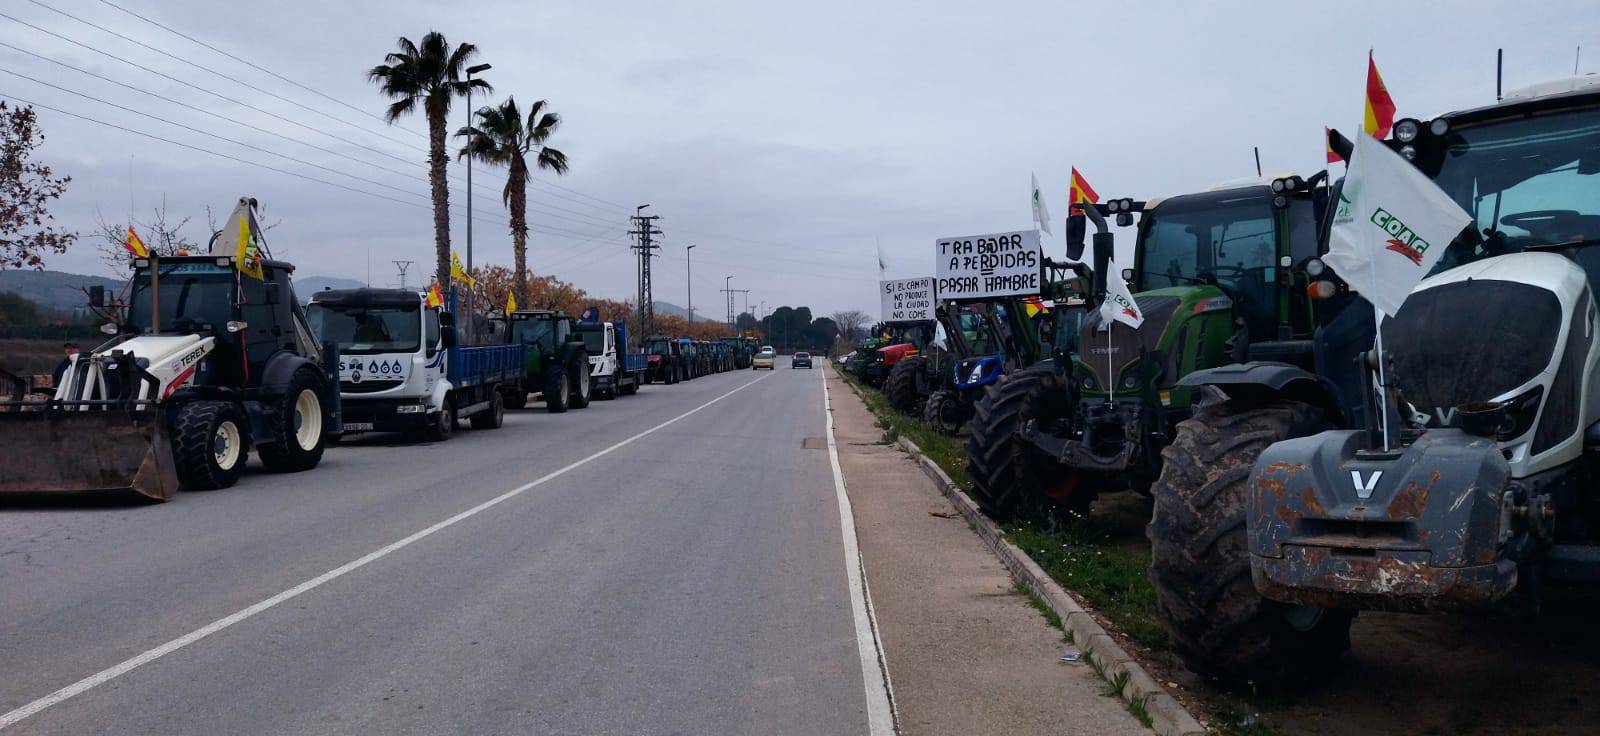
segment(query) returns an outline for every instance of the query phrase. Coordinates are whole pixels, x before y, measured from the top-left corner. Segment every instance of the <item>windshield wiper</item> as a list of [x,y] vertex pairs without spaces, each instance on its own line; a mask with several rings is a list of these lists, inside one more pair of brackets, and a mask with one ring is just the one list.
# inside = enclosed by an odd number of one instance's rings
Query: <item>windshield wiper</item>
[[1528,245],[1524,247],[1524,251],[1550,251],[1559,250],[1567,248],[1581,248],[1600,244],[1600,240],[1589,240],[1580,239],[1557,243]]

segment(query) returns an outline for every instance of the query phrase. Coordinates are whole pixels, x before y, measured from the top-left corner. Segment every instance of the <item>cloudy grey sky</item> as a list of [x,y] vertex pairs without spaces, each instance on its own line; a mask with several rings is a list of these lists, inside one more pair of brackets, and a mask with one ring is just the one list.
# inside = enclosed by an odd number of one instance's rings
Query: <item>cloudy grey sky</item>
[[[635,272],[625,233],[634,204],[651,203],[667,236],[656,271],[656,299],[685,302],[684,246],[694,243],[694,296],[700,313],[718,317],[725,275],[757,304],[877,311],[875,242],[882,242],[893,278],[931,274],[935,238],[1027,228],[1029,172],[1036,172],[1056,218],[1064,214],[1068,168],[1076,164],[1103,196],[1171,195],[1254,173],[1250,147],[1260,146],[1266,170],[1311,172],[1321,167],[1321,125],[1354,127],[1360,119],[1366,50],[1371,47],[1402,115],[1424,115],[1492,102],[1494,48],[1506,48],[1508,88],[1572,73],[1575,47],[1587,40],[1582,70],[1600,72],[1600,10],[1586,2],[1449,3],[1447,16],[1404,3],[1146,3],[1121,11],[1112,3],[899,1],[511,2],[111,0],[322,94],[325,98],[126,15],[102,0],[4,0],[0,14],[0,94],[385,196],[364,195],[41,110],[48,141],[41,155],[74,182],[55,212],[67,228],[92,230],[97,212],[116,222],[166,202],[170,214],[196,217],[187,234],[203,240],[207,205],[221,216],[241,193],[258,197],[277,226],[269,242],[305,274],[393,280],[393,258],[416,260],[413,275],[430,270],[432,243],[420,119],[389,127],[374,118],[386,103],[363,77],[401,35],[417,37],[431,29],[480,45],[497,98],[547,99],[566,121],[555,141],[573,162],[568,177],[542,175],[529,196],[534,229],[529,265],[611,298],[632,296]],[[511,249],[497,192],[503,178],[492,173],[475,179],[475,260],[509,264]],[[16,74],[322,166],[295,163],[55,89]],[[86,242],[47,263],[52,269],[105,273]],[[43,60],[42,56],[212,112],[209,116]],[[51,6],[195,64],[189,65],[57,13]],[[253,111],[174,80],[235,98],[272,114]],[[452,239],[462,249],[465,214],[457,208]],[[1059,222],[1047,251],[1062,254]],[[234,120],[330,151],[244,128]],[[451,203],[464,203],[465,185],[457,181]]]

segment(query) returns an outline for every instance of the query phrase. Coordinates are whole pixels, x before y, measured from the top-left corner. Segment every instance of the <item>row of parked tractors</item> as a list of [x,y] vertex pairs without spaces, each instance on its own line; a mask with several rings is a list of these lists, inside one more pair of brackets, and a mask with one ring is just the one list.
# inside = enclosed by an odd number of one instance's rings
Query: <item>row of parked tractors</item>
[[723,338],[715,340],[698,340],[687,338],[674,338],[658,335],[647,338],[645,352],[648,362],[646,381],[671,384],[709,374],[749,368],[759,345],[758,338],[747,336]]
[[125,297],[111,298],[104,288],[91,288],[88,308],[105,319],[106,342],[76,355],[43,399],[17,379],[0,402],[0,445],[8,449],[0,479],[0,494],[97,494],[165,501],[178,491],[226,488],[238,481],[251,451],[268,471],[295,472],[316,468],[328,447],[361,432],[392,432],[427,442],[449,440],[463,421],[478,429],[499,429],[507,411],[524,409],[535,396],[550,414],[630,395],[649,382],[671,383],[749,366],[758,346],[755,337],[711,341],[659,336],[631,340],[625,322],[601,320],[597,308],[578,316],[544,308],[491,313],[470,335],[458,337],[454,293],[384,288],[324,290],[303,301],[294,293],[292,264],[273,258],[256,236],[255,200],[241,198],[228,227],[214,236],[207,254],[142,254],[134,259]]
[[[1359,610],[1531,614],[1553,599],[1549,592],[1591,589],[1600,579],[1600,339],[1592,288],[1600,260],[1600,83],[1583,76],[1513,92],[1495,104],[1423,120],[1401,119],[1385,144],[1411,162],[1476,220],[1451,243],[1441,261],[1377,335],[1373,307],[1322,262],[1345,182],[1326,171],[1229,183],[1177,197],[1116,199],[1081,207],[1067,222],[1067,260],[1078,262],[1091,229],[1090,268],[1047,261],[1040,298],[941,303],[932,322],[879,325],[844,366],[861,381],[881,388],[892,404],[953,435],[966,425],[970,495],[993,517],[1090,515],[1100,494],[1129,491],[1151,498],[1149,575],[1171,643],[1191,670],[1235,682],[1269,686],[1304,682],[1328,673],[1349,646],[1349,630]],[[1108,269],[1118,267],[1145,316],[1139,328],[1101,318]],[[1132,229],[1132,259],[1112,258],[1116,227]],[[1352,142],[1331,130],[1330,149],[1350,158]]]

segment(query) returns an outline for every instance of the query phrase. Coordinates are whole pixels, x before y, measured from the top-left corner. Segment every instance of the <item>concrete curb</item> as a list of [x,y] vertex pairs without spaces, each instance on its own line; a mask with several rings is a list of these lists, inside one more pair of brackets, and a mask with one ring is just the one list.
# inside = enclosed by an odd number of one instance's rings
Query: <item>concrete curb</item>
[[1150,718],[1152,729],[1161,736],[1200,736],[1208,732],[1180,703],[1163,689],[1134,658],[1125,652],[1090,613],[1023,551],[1005,539],[1003,533],[933,460],[928,458],[914,442],[902,437],[896,440],[897,446],[910,454],[1013,575],[1049,607],[1061,620],[1084,656],[1093,660],[1102,676],[1111,684],[1125,680],[1118,694],[1131,705],[1141,705]]

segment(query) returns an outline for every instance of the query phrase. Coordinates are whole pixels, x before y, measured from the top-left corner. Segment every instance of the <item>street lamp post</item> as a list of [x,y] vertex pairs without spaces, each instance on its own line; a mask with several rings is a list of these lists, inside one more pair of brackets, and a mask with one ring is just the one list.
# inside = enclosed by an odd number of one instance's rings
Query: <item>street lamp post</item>
[[[472,212],[473,200],[471,155],[466,157],[466,259],[465,268],[470,276],[473,266],[473,231]],[[490,70],[493,66],[487,63],[468,67],[466,71],[468,84],[466,92],[467,124],[471,128],[473,111],[471,102],[472,82],[473,75]],[[471,286],[467,292],[467,334],[469,338],[475,337],[475,324],[474,313],[475,301]]]
[[686,280],[688,324],[692,335],[693,316],[692,293],[692,266],[690,256],[690,252],[697,245],[691,244],[686,247]]

